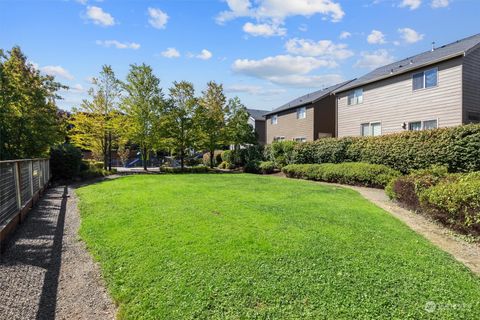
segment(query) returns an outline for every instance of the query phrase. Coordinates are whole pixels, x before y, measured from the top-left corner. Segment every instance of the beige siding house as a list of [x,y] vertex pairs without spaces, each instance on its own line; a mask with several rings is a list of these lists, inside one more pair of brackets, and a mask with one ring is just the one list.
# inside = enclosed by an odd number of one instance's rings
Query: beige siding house
[[264,145],[266,142],[266,130],[265,123],[266,121],[265,114],[269,112],[265,110],[249,109],[247,109],[248,112],[250,117],[248,122],[254,129],[256,133],[257,137],[257,141],[259,145]]
[[324,137],[330,137],[335,136],[335,98],[332,92],[349,82],[345,82],[340,84],[308,94],[298,98],[266,114],[266,143],[269,144],[275,141],[291,140],[294,141],[312,141]]
[[379,68],[364,76],[359,78],[336,90],[337,136],[382,135],[407,130],[424,130],[433,128],[454,126],[472,122],[480,122],[480,34],[479,34],[410,58]]

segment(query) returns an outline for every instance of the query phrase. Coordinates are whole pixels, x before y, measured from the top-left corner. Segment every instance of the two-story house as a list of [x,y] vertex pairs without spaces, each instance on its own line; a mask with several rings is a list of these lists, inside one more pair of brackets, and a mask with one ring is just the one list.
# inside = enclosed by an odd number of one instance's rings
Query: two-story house
[[478,34],[432,50],[379,68],[335,90],[337,109],[336,107],[337,126],[336,135],[340,137],[347,136],[373,136],[397,132],[404,130],[425,130],[434,128],[454,126],[474,122],[480,122],[480,34]]
[[337,89],[351,82],[347,81],[303,96],[296,99],[272,111],[265,114],[266,120],[266,143],[269,144],[275,141],[290,140],[302,142],[316,140],[323,137],[331,137],[335,136],[336,121],[335,114],[335,98],[332,93]]
[[265,123],[266,121],[265,114],[269,112],[265,110],[251,109],[246,109],[249,114],[249,118],[248,122],[254,129],[256,133],[257,137],[257,141],[259,145],[265,145],[266,141],[266,130]]

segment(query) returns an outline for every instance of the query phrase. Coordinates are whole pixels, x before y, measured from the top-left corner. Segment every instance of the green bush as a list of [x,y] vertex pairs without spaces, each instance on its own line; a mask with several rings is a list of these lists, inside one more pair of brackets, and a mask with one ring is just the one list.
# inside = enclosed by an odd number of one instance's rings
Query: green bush
[[387,195],[392,199],[396,200],[406,207],[412,210],[418,210],[420,207],[420,203],[419,194],[423,191],[437,184],[448,175],[448,171],[446,167],[440,166],[433,166],[428,169],[415,170],[410,175],[401,176],[396,179],[394,179],[387,185],[386,190]]
[[383,165],[363,163],[348,163],[330,164],[294,164],[286,166],[281,170],[289,177],[337,183],[352,185],[356,185],[379,188],[383,188],[393,179],[401,175],[399,172],[395,170]]
[[[213,164],[214,166],[218,166],[222,161],[222,160],[221,156],[222,152],[221,150],[217,150],[215,151],[214,152],[214,159]],[[210,153],[208,152],[203,155],[203,164],[206,166],[210,166]]]
[[454,175],[449,179],[445,179],[434,186],[425,190],[419,194],[422,207],[429,214],[445,223],[465,231],[473,231],[477,234],[480,234],[480,172],[468,173],[470,174]]
[[184,167],[183,172],[180,167],[162,167],[161,166],[160,171],[164,173],[174,174],[189,173],[206,173],[210,171],[208,166],[195,166],[193,167]]
[[307,142],[296,146],[293,158],[293,163],[318,163],[331,162],[335,163],[346,162],[361,162],[385,165],[405,173],[420,169],[426,169],[434,165],[439,165],[447,167],[449,172],[467,172],[480,170],[480,124],[472,124],[462,126],[421,131],[407,131],[399,133],[373,137],[331,139],[327,138],[312,142]]
[[82,162],[82,155],[81,150],[77,148],[70,144],[61,144],[55,146],[51,148],[50,153],[50,163],[52,175],[53,179],[72,179],[78,176],[80,173]]
[[250,162],[259,162],[263,160],[263,147],[256,145],[252,145],[246,147],[239,150],[239,154],[238,158],[239,158],[240,165],[245,165]]
[[221,153],[221,154],[222,161],[231,162],[229,163],[234,163],[234,152],[231,150],[226,150]]
[[270,174],[274,172],[275,168],[275,166],[273,162],[271,161],[262,161],[264,162],[260,162],[259,166],[259,170],[264,174]]
[[247,173],[259,173],[259,166],[260,162],[258,161],[253,161],[255,160],[251,161],[250,161],[245,164],[243,170]]
[[280,169],[284,166],[293,163],[294,161],[295,148],[299,143],[292,141],[279,141],[273,143],[264,149],[264,157],[266,161],[272,161],[276,168]]
[[117,172],[115,168],[110,171],[108,170],[104,170],[103,167],[99,168],[95,166],[91,166],[86,169],[81,171],[79,176],[82,180],[86,180],[96,178],[103,177],[114,174]]
[[218,167],[218,168],[223,169],[234,169],[235,167],[235,165],[227,161],[223,161]]

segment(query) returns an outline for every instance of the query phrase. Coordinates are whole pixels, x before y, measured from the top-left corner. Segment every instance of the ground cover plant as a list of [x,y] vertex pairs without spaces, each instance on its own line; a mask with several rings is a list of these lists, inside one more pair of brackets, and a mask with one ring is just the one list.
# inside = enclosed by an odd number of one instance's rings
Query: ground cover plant
[[276,177],[244,174],[228,175],[186,175],[131,176],[103,182],[78,189],[82,222],[80,235],[100,264],[110,292],[119,306],[119,319],[398,319],[473,319],[480,314],[480,279],[446,253],[438,249],[387,213],[369,202],[352,190],[315,184],[309,181],[281,179]]

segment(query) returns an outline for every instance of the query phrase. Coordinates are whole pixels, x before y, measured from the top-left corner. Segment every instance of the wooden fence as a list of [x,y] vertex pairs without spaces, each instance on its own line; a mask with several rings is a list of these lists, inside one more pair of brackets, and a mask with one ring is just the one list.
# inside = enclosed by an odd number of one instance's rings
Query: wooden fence
[[17,225],[23,221],[28,211],[31,209],[47,186],[50,179],[50,165],[48,159],[28,159],[22,160],[0,161],[0,251],[4,246],[5,238],[14,230]]

